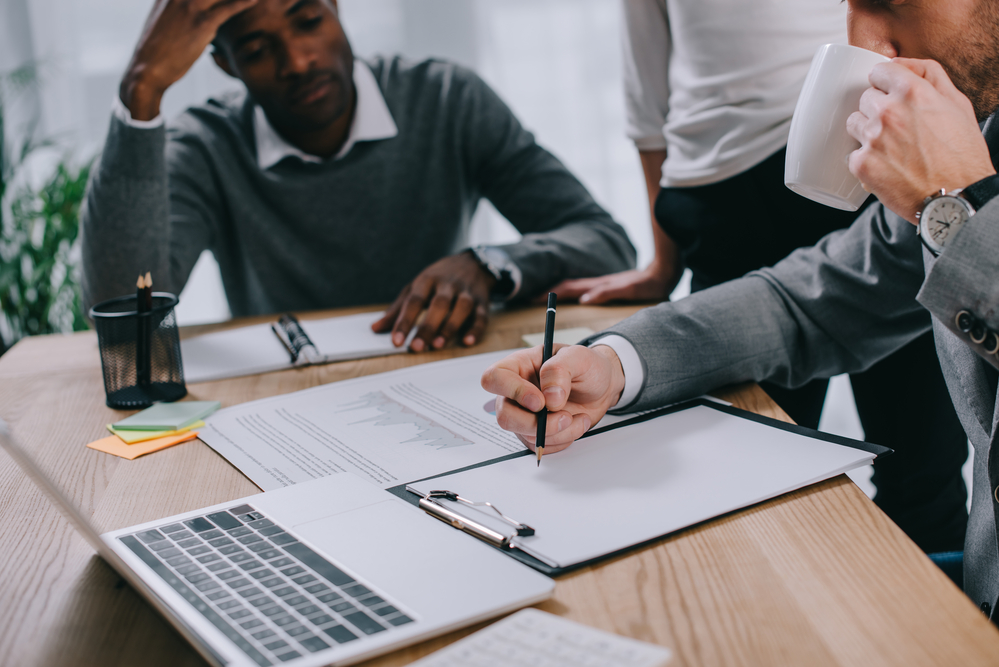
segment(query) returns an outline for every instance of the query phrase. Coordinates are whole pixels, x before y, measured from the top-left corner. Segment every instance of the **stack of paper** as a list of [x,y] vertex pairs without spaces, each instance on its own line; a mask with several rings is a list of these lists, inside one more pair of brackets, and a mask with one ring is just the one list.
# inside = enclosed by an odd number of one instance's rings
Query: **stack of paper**
[[218,409],[222,405],[217,401],[187,401],[178,403],[160,403],[107,427],[113,435],[88,444],[90,448],[131,460],[143,455],[163,449],[195,438],[199,434],[195,429],[205,426],[203,419]]

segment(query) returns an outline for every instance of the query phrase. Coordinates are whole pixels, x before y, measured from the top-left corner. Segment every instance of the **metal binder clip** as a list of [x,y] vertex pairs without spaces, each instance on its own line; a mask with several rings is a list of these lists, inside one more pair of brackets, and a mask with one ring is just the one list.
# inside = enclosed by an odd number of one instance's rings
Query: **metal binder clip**
[[[535,530],[529,526],[504,515],[496,506],[488,502],[477,502],[460,497],[457,493],[445,490],[433,490],[419,501],[419,506],[432,516],[500,548],[509,548],[513,536],[526,537],[535,535]],[[470,507],[489,507],[503,521],[516,529],[515,535],[504,535],[484,525],[457,513],[441,504],[437,499],[443,499],[464,504]]]
[[278,322],[270,324],[272,330],[290,354],[292,364],[299,365],[301,360],[306,364],[318,363],[322,360],[317,348],[295,316],[289,313],[281,316]]

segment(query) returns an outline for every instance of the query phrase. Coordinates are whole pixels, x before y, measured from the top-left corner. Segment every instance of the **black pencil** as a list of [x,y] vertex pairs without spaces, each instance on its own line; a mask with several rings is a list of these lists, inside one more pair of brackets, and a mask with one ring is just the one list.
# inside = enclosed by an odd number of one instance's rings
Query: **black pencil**
[[[551,358],[552,354],[557,296],[554,292],[549,292],[548,299],[543,349],[542,366]],[[544,407],[537,414],[537,428],[536,443],[537,463],[539,467],[545,445],[548,408]]]
[[147,272],[145,276],[140,275],[137,282],[137,309],[136,370],[136,379],[139,386],[148,386],[151,381],[151,331],[149,314],[152,309],[151,274]]

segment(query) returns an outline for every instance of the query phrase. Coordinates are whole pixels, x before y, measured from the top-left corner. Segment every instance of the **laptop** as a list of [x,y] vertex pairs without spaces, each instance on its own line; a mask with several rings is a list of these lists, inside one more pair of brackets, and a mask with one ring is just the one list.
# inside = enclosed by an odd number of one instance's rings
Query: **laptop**
[[206,660],[215,665],[346,665],[544,600],[552,594],[555,582],[481,542],[451,528],[392,495],[347,472],[99,535],[95,529],[33,460],[0,419],[0,444],[107,562],[169,620]]

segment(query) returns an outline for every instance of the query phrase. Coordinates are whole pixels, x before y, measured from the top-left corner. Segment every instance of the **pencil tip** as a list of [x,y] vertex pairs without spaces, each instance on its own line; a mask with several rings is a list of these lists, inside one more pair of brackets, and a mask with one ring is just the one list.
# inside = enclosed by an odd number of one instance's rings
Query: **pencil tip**
[[137,288],[141,288],[140,289],[144,287],[144,276],[140,274],[137,281]]
[[147,272],[145,275],[145,285],[148,289],[148,287],[152,287],[153,282],[152,284],[151,272]]

